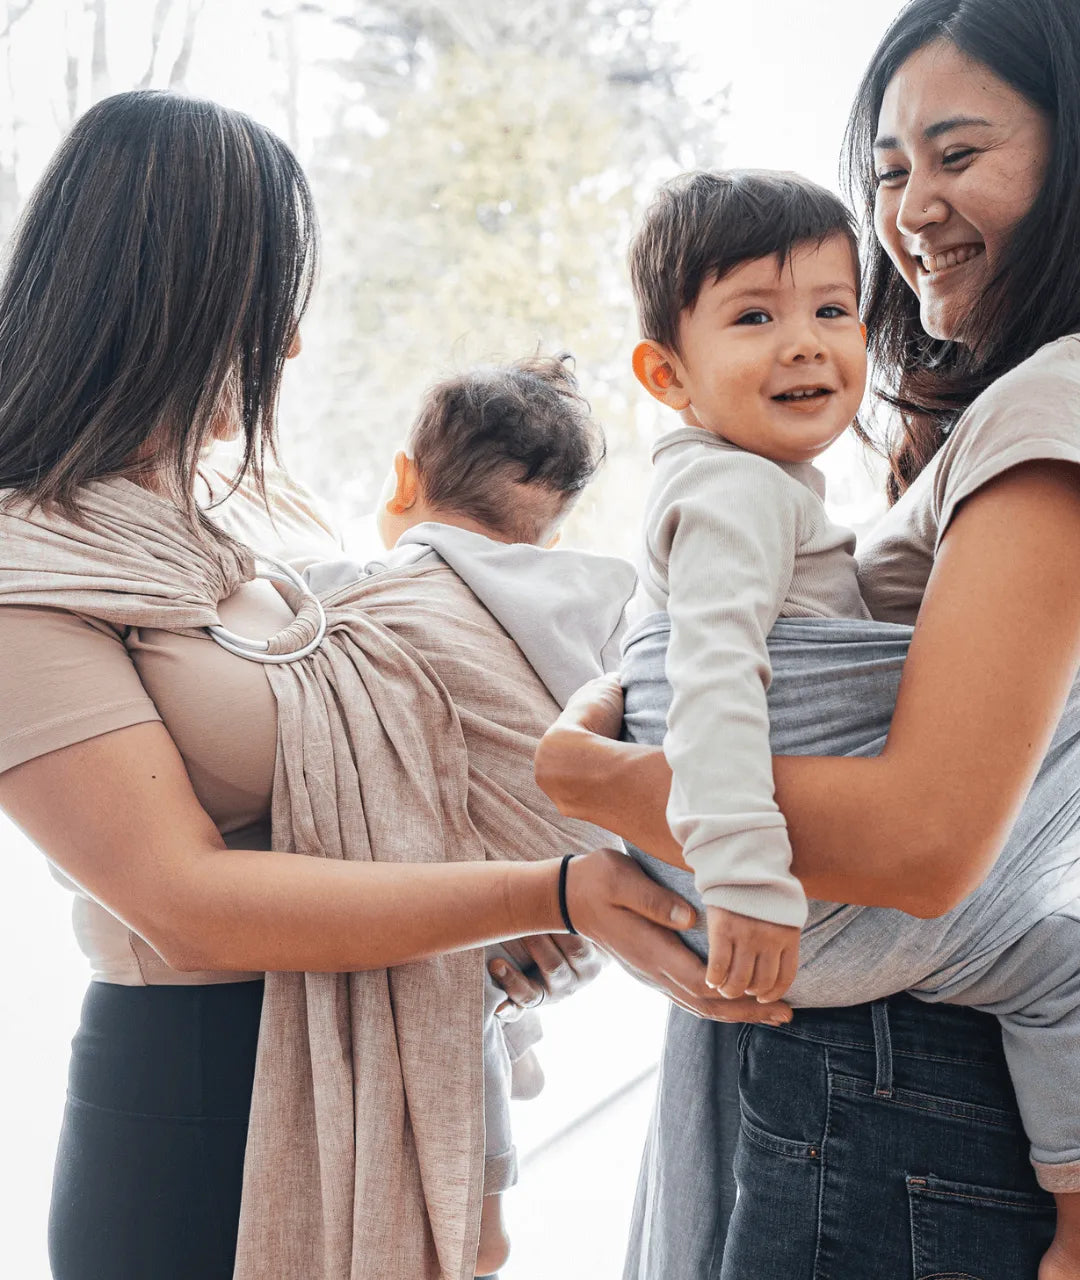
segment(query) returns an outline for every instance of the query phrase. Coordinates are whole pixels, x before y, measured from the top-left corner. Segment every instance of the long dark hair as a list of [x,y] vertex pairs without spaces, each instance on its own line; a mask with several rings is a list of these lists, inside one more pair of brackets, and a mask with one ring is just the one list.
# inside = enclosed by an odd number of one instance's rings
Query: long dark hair
[[868,237],[864,313],[871,352],[886,382],[879,395],[898,410],[903,429],[888,441],[890,499],[895,500],[937,451],[950,424],[986,387],[1045,343],[1080,329],[1080,92],[1080,4],[1070,0],[911,0],[886,32],[862,80],[850,118],[845,145],[845,165],[849,194],[871,226],[876,189],[872,147],[884,92],[902,63],[919,49],[943,37],[990,70],[1050,117],[1053,144],[1043,186],[1033,205],[1015,229],[996,274],[968,320],[969,345],[929,338],[920,326],[918,300],[874,237]]
[[200,452],[225,412],[238,424],[244,446],[240,476],[251,475],[262,485],[264,458],[276,456],[275,417],[283,363],[310,295],[317,255],[317,231],[310,191],[296,158],[276,135],[237,111],[167,92],[139,91],[112,96],[86,111],[58,150],[23,213],[0,287],[0,486],[78,513],[78,488],[89,481],[152,467],[159,485],[196,521],[195,481]]

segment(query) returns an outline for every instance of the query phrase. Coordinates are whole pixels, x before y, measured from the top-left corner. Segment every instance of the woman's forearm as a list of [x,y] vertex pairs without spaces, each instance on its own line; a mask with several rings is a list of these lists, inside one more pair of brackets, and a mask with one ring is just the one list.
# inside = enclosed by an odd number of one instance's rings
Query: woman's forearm
[[[777,801],[787,821],[793,849],[793,868],[811,898],[899,909],[918,915],[933,914],[946,905],[947,889],[939,883],[942,864],[928,839],[919,805],[913,805],[893,761],[851,757],[774,757]],[[616,742],[568,727],[548,736],[537,757],[537,779],[567,815],[592,821],[667,863],[685,868],[680,847],[670,832],[665,815],[672,773],[661,748]]]
[[[1080,486],[1075,465],[1048,462],[1019,465],[984,485],[960,507],[939,547],[908,653],[886,744],[879,757],[775,757],[775,796],[788,824],[794,854],[793,867],[811,896],[828,900],[898,908],[916,915],[942,915],[977,889],[999,857],[1048,748],[1080,665],[1080,595],[1073,588],[1080,569]],[[559,717],[543,775],[563,784],[572,815],[596,820],[671,862],[671,846],[661,827],[671,779],[661,753],[610,742],[589,743],[587,699],[573,714]],[[549,746],[542,741],[538,764]]]
[[183,877],[154,944],[172,967],[190,970],[252,971],[261,970],[352,971],[387,967],[523,935],[562,929],[557,892],[558,860],[528,864],[464,863],[445,865],[362,864],[272,852],[219,849],[200,856],[197,871]]
[[57,866],[155,948],[170,966],[185,970],[259,971],[270,970],[345,971],[384,967],[517,936],[560,929],[557,858],[535,863],[472,863],[413,865],[351,862],[280,852],[230,850],[194,795],[181,756],[161,723],[148,722],[105,734],[29,761],[0,775],[0,804]]

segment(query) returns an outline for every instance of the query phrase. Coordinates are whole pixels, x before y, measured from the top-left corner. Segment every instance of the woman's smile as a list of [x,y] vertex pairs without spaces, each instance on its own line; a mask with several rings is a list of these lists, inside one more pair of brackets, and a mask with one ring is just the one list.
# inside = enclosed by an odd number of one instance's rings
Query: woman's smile
[[914,256],[921,277],[936,278],[957,267],[961,266],[985,253],[985,245],[978,243],[969,243],[942,250],[917,252]]

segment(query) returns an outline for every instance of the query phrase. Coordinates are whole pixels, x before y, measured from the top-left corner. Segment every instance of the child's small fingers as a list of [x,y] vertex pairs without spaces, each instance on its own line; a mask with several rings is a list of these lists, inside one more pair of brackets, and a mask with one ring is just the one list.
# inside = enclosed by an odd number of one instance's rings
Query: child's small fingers
[[769,1003],[779,1000],[788,990],[793,982],[796,975],[798,963],[798,950],[793,948],[785,948],[779,958],[777,974],[775,983],[768,991],[760,993],[757,997],[760,1003]]
[[780,952],[770,949],[758,954],[751,979],[746,989],[746,994],[758,997],[760,1001],[765,993],[771,991],[777,983],[780,965]]
[[735,946],[729,971],[724,982],[720,984],[720,991],[726,998],[733,999],[744,995],[753,975],[756,953],[752,949]]
[[733,944],[729,938],[722,938],[710,942],[706,978],[706,986],[719,991],[727,979],[730,970],[733,953]]
[[785,948],[781,960],[778,980],[785,992],[794,982],[798,970],[799,952],[797,945],[796,947]]

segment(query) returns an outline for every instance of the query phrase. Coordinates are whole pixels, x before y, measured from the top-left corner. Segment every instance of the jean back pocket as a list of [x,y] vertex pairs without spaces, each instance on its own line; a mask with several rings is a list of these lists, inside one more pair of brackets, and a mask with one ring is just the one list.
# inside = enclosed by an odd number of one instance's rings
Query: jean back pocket
[[1052,1199],[1042,1194],[986,1187],[948,1181],[928,1175],[907,1176],[913,1255],[913,1280],[1036,1280],[1039,1263],[1053,1236],[1056,1218]]

